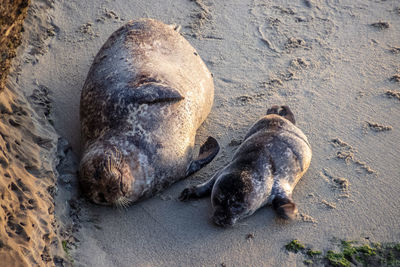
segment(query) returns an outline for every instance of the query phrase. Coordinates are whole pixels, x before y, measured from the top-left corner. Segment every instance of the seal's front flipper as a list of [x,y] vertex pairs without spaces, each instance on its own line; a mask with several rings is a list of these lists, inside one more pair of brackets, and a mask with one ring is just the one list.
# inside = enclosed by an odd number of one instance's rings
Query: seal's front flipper
[[209,180],[204,183],[184,189],[179,197],[180,202],[181,201],[187,201],[193,199],[197,199],[211,194],[212,189],[217,177],[218,177],[218,173],[217,173]]
[[130,100],[135,103],[142,104],[151,104],[163,102],[170,102],[183,100],[184,98],[179,91],[175,89],[165,85],[155,82],[145,82],[136,88],[132,90]]
[[218,143],[216,139],[210,136],[207,140],[200,148],[199,155],[197,159],[191,162],[191,163],[186,172],[186,176],[190,176],[192,174],[196,172],[206,165],[211,162],[218,153],[220,148]]

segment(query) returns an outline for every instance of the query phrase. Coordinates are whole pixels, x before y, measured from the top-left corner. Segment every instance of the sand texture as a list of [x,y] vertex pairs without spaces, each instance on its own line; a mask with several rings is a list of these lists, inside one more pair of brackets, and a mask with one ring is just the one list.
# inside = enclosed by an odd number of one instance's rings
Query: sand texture
[[[28,25],[25,29],[22,24],[27,11],[29,1],[3,1],[0,8],[0,51],[1,55],[0,98],[0,225],[0,266],[50,266],[63,261],[64,253],[61,247],[61,241],[58,237],[60,227],[54,215],[55,211],[54,197],[57,190],[56,183],[57,175],[55,165],[57,161],[56,152],[58,135],[48,121],[46,106],[50,105],[50,100],[46,97],[47,91],[42,88],[35,88],[31,95],[26,95],[19,82],[19,73],[26,63],[30,47],[34,40],[26,37],[31,35],[40,36],[36,28],[42,24],[40,20],[32,17],[33,8],[28,11]],[[44,7],[35,5],[36,9],[44,11]]]
[[[0,248],[0,258],[2,266],[45,266],[54,264],[53,255],[63,255],[57,235],[57,225],[54,215],[54,201],[56,176],[54,165],[55,152],[57,144],[57,136],[52,127],[45,127],[39,116],[33,118],[28,114],[35,114],[24,97],[6,87],[3,91],[0,100],[2,105],[0,125],[0,161],[1,169],[0,194],[1,200],[0,221],[3,226],[0,232],[1,239]],[[51,246],[58,245],[58,249]]]
[[[100,0],[86,1],[54,1],[49,9],[35,9],[35,16],[49,22],[44,41],[31,44],[18,73],[18,85],[26,96],[39,93],[50,98],[48,118],[63,138],[58,150],[60,159],[56,213],[63,228],[64,249],[74,266],[303,266],[303,255],[286,251],[285,245],[295,238],[326,251],[335,247],[331,239],[356,240],[362,242],[400,242],[400,190],[400,101],[400,4],[397,0],[377,1],[336,1],[314,0],[283,1],[242,0],[222,1],[200,0],[133,1],[125,0]],[[79,104],[80,92],[95,54],[111,33],[129,20],[148,16],[178,27],[183,35],[195,48],[213,74],[215,86],[215,102],[209,117],[198,131],[197,144],[202,143],[210,134],[220,142],[221,150],[216,159],[204,169],[155,197],[136,204],[125,210],[96,206],[85,201],[77,192],[76,171],[80,150],[79,125]],[[210,198],[184,203],[176,199],[185,187],[203,182],[228,162],[250,126],[273,104],[287,104],[295,114],[297,124],[307,136],[313,149],[311,167],[295,188],[294,197],[300,212],[297,220],[288,223],[278,220],[270,207],[261,209],[249,218],[240,222],[233,228],[222,229],[212,225]],[[26,26],[35,25],[27,16]],[[25,153],[38,153],[33,147]],[[41,4],[42,0],[34,0],[32,4]]]

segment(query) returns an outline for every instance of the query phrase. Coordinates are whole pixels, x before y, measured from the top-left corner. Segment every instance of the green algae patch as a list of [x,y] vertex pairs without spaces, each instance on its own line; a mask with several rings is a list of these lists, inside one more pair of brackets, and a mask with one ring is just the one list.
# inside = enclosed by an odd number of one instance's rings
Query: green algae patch
[[330,264],[333,266],[348,267],[350,267],[350,264],[349,259],[348,261],[343,253],[337,253],[331,250],[329,250],[326,255],[325,258],[328,262]]
[[313,261],[308,259],[309,260],[304,260],[303,263],[308,266],[313,265],[314,262]]
[[68,245],[66,240],[63,240],[62,243],[62,245],[64,252],[68,254],[69,252],[69,250]]
[[357,252],[361,253],[365,255],[370,256],[376,255],[376,248],[372,248],[368,245],[364,245],[356,248]]
[[285,247],[288,251],[292,252],[297,253],[300,251],[305,249],[305,246],[302,244],[296,239],[294,240],[293,240],[289,243],[285,245]]
[[353,263],[359,263],[363,265],[364,266],[369,266],[368,262],[370,261],[370,257],[376,255],[377,249],[382,249],[381,245],[379,243],[375,244],[372,244],[373,247],[369,246],[371,245],[366,244],[359,246],[353,244],[357,242],[351,241],[343,241],[341,242],[342,248],[342,252],[345,258],[349,261]]
[[322,252],[317,250],[308,249],[306,253],[308,256],[313,258],[318,256],[322,255]]
[[62,240],[62,247],[64,251],[67,256],[67,258],[72,264],[74,261],[70,253],[70,249],[69,245],[70,245],[67,240]]
[[352,243],[355,243],[351,241],[342,241],[342,251],[345,258],[350,259],[357,253],[357,248],[353,247]]
[[343,240],[335,244],[337,247],[336,251],[332,250],[329,250],[325,253],[319,250],[314,250],[303,245],[299,240],[296,239],[285,245],[286,250],[292,252],[296,253],[300,252],[305,258],[303,263],[308,266],[332,266],[339,267],[362,266],[386,266],[390,267],[395,266],[400,266],[400,243],[387,243],[383,244],[379,243],[359,244],[355,241],[347,241]]

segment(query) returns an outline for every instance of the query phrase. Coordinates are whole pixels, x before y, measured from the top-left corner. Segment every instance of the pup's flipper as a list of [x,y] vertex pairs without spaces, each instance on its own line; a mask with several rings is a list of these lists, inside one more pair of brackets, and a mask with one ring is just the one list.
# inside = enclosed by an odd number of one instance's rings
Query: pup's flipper
[[188,201],[193,199],[197,199],[211,194],[212,189],[217,177],[218,177],[218,173],[217,172],[212,178],[205,182],[196,186],[194,186],[184,189],[179,197],[180,202],[181,201]]
[[196,172],[206,165],[211,162],[218,153],[220,148],[218,143],[216,139],[210,136],[207,140],[200,148],[199,154],[196,160],[193,160],[189,166],[186,172],[186,176],[190,176],[192,174]]

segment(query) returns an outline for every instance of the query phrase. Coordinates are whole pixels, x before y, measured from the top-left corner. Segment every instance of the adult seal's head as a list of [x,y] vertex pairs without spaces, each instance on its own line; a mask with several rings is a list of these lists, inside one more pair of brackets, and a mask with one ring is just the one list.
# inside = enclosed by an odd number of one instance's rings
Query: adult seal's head
[[81,160],[80,169],[80,181],[81,189],[86,193],[87,197],[97,204],[104,205],[126,206],[130,201],[128,195],[131,191],[131,187],[133,183],[134,178],[132,174],[128,163],[119,150],[115,147],[102,144],[97,144],[92,147],[89,153],[86,153]]
[[211,200],[214,211],[212,219],[218,226],[225,226],[232,225],[238,220],[249,216],[261,207],[268,204],[272,205],[278,216],[284,219],[290,219],[295,217],[297,209],[292,197],[292,190],[308,168],[311,160],[311,148],[306,137],[301,130],[294,125],[295,121],[292,113],[287,106],[274,106],[267,111],[267,115],[262,118],[250,128],[242,143],[235,153],[231,162],[217,173],[208,181],[202,184],[185,189],[180,196],[181,201],[204,196],[211,193]]

